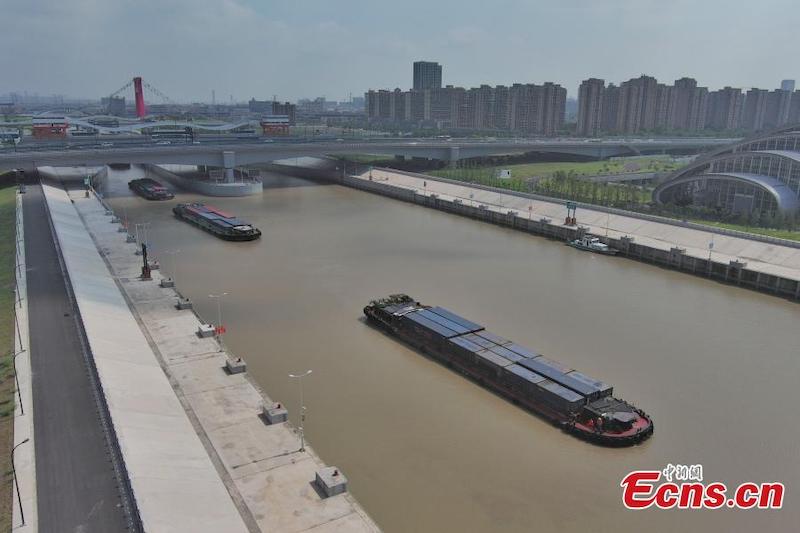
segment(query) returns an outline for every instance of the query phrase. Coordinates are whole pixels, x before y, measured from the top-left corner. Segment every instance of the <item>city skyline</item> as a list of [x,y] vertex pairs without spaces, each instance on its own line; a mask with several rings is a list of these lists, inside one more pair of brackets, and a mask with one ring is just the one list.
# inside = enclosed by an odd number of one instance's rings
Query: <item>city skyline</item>
[[[0,94],[11,92],[93,98],[110,94],[138,74],[178,102],[209,101],[215,89],[218,103],[276,96],[281,101],[325,95],[330,100],[344,100],[372,88],[411,88],[410,63],[423,58],[443,65],[443,85],[468,86],[555,82],[566,88],[570,98],[576,97],[579,83],[588,76],[621,81],[645,73],[658,79],[673,80],[688,76],[713,90],[726,86],[773,89],[784,79],[798,77],[790,71],[793,30],[799,19],[788,0],[773,0],[743,21],[737,14],[736,3],[712,1],[699,5],[683,0],[665,5],[654,1],[625,2],[624,9],[610,9],[582,0],[573,0],[556,6],[508,0],[487,14],[476,4],[445,1],[432,4],[409,0],[406,10],[383,13],[354,0],[333,5],[316,0],[307,1],[302,9],[285,4],[266,6],[246,0],[145,2],[97,5],[87,0],[68,5],[48,0],[32,5],[17,3],[7,6],[0,26],[9,42],[22,44],[0,58],[0,68],[7,74],[0,82]],[[92,28],[78,33],[74,28]]]

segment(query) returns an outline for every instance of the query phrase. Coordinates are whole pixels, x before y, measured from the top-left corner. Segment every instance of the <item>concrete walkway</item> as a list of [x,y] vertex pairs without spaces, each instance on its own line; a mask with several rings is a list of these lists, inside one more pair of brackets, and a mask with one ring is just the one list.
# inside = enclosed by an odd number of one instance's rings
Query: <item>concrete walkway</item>
[[24,208],[28,307],[30,327],[30,349],[33,378],[33,421],[35,440],[38,529],[43,532],[76,531],[126,531],[126,517],[120,505],[119,481],[109,460],[110,448],[98,410],[94,385],[90,379],[79,327],[61,268],[56,247],[48,221],[44,195],[40,186],[29,186],[24,196]]
[[[617,239],[623,236],[633,236],[636,243],[668,251],[674,247],[686,248],[686,255],[708,259],[709,253],[709,243],[713,241],[712,260],[725,263],[735,260],[745,261],[749,269],[794,280],[800,280],[800,248],[793,248],[730,236],[716,235],[704,231],[614,214],[609,215],[603,212],[579,207],[577,214],[577,224],[588,227],[591,233],[608,236]],[[532,199],[471,187],[467,184],[459,185],[397,172],[373,169],[372,180],[413,190],[420,194],[435,194],[444,199],[460,199],[463,203],[485,204],[488,209],[504,213],[510,210],[517,211],[520,217],[538,219],[544,217],[551,218],[554,224],[562,224],[566,215],[566,210],[563,204]],[[370,173],[366,172],[357,177],[368,181]]]
[[161,274],[154,270],[152,282],[138,280],[142,257],[134,255],[135,245],[125,243],[125,234],[118,231],[119,225],[110,223],[110,218],[95,199],[85,199],[82,192],[71,193],[76,207],[119,282],[165,372],[234,499],[245,517],[252,519],[255,529],[267,532],[373,532],[379,529],[348,492],[324,499],[313,483],[316,475],[325,465],[309,446],[301,453],[298,435],[288,423],[267,424],[261,415],[262,405],[274,403],[244,374],[229,374],[223,369],[229,356],[214,338],[200,338],[196,333],[202,322],[192,310],[177,311],[175,305],[178,295],[173,288],[160,288]]
[[[45,185],[43,188],[66,266],[122,454],[144,530],[162,532],[245,532],[247,528],[137,323],[72,203],[64,190]],[[73,530],[73,527],[61,527],[60,531]],[[111,531],[115,529],[96,528],[100,531]]]

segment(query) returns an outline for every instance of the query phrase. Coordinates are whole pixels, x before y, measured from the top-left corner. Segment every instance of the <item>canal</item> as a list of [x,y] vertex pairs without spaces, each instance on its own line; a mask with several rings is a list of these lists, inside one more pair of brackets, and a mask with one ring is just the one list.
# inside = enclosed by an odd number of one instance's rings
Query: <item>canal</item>
[[[788,531],[800,521],[800,508],[792,500],[800,478],[800,426],[795,408],[800,402],[800,308],[796,303],[628,260],[591,255],[548,240],[338,186],[279,176],[266,176],[263,196],[237,199],[213,199],[213,204],[255,223],[264,235],[253,243],[227,243],[173,218],[171,205],[200,197],[181,193],[172,202],[148,202],[129,193],[126,182],[141,171],[134,169],[110,172],[108,194],[115,211],[133,223],[148,223],[151,249],[204,318],[216,320],[217,307],[207,294],[224,292],[225,344],[248,361],[249,371],[272,398],[286,403],[296,423],[300,390],[287,374],[313,369],[305,383],[306,435],[323,460],[344,470],[353,493],[386,532],[673,531]],[[406,292],[425,303],[444,306],[512,340],[615,386],[615,394],[646,410],[655,419],[655,436],[643,445],[632,449],[603,449],[581,442],[488,392],[364,323],[361,309],[371,299],[398,292]],[[633,469],[659,470],[669,464],[703,464],[704,480],[728,483],[782,481],[788,486],[784,510],[628,511],[622,506],[620,480]]]

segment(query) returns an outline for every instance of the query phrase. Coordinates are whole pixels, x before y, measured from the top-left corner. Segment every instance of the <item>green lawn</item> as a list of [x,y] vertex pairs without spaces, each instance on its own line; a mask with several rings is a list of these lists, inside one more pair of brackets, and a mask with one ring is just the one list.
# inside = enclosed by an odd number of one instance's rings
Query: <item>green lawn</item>
[[12,365],[14,318],[13,312],[14,300],[15,237],[16,188],[12,186],[0,189],[0,451],[0,532],[11,531],[12,494],[11,489],[12,477],[10,471],[10,451],[13,440],[13,413],[15,404],[14,397],[15,392]]
[[512,178],[522,179],[536,177],[549,177],[560,171],[566,173],[574,172],[576,176],[590,176],[604,174],[616,174],[630,172],[660,172],[673,170],[679,166],[669,158],[657,157],[650,157],[646,158],[626,159],[622,158],[604,161],[578,162],[549,162],[502,165],[496,167],[458,168],[449,168],[430,171],[431,175],[455,179],[468,179],[473,180],[490,178],[495,176],[498,169],[510,169]]
[[755,234],[784,239],[796,241],[800,241],[800,231],[794,231],[774,229],[741,225],[735,224],[694,219],[692,221],[700,224],[739,231]]

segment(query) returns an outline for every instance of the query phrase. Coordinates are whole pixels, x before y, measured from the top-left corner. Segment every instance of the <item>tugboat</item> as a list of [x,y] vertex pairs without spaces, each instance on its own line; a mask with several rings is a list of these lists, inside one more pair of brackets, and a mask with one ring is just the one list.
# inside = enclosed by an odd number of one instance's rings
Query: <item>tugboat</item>
[[154,180],[149,178],[134,179],[128,183],[129,188],[144,198],[150,200],[166,200],[174,198],[174,194],[170,192],[167,188]]
[[605,255],[617,255],[618,250],[610,247],[601,241],[598,237],[586,233],[581,239],[577,239],[567,242],[568,245],[581,250],[589,251]]
[[198,203],[178,204],[172,209],[175,216],[199,227],[225,240],[236,241],[250,241],[260,238],[262,232],[250,224],[230,214],[213,207]]
[[492,333],[481,326],[443,308],[424,305],[403,293],[371,302],[363,309],[366,317],[384,330],[446,366],[455,370],[503,397],[550,422],[580,439],[603,446],[622,447],[639,444],[650,437],[654,430],[653,420],[642,410],[613,396],[613,387]]

